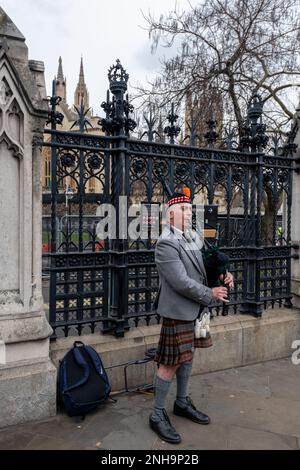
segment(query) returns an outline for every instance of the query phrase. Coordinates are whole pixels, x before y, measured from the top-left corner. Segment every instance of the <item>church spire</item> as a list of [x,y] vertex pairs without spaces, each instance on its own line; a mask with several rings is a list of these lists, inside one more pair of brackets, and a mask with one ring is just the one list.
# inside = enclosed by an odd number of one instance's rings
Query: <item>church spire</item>
[[83,62],[83,58],[81,56],[79,79],[75,92],[74,99],[74,105],[79,108],[81,106],[81,102],[83,101],[84,107],[85,109],[89,108],[89,95],[85,81],[84,72]]
[[84,73],[83,62],[83,58],[81,55],[80,71],[79,78],[79,82],[84,84]]
[[59,63],[57,75],[57,80],[62,81],[64,81],[63,71],[62,64],[62,59],[60,55],[59,59]]
[[59,60],[57,76],[55,77],[56,87],[56,95],[61,97],[63,101],[67,102],[66,101],[66,80],[63,74],[62,59],[60,55]]

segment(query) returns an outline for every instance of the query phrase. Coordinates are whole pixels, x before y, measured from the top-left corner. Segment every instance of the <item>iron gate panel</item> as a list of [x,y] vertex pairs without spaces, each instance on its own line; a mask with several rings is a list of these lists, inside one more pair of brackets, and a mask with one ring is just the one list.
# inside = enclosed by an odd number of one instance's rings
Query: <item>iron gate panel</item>
[[[54,331],[54,337],[58,334],[67,336],[71,334],[93,333],[99,324],[106,325],[105,321],[108,316],[109,269],[110,264],[108,251],[99,251],[102,247],[96,232],[97,220],[95,216],[92,227],[84,223],[86,204],[109,201],[110,183],[110,153],[111,139],[80,133],[59,132],[53,129],[44,131],[46,135],[50,135],[51,140],[43,144],[51,147],[52,166],[51,179],[51,227],[50,284],[49,319]],[[74,189],[74,195],[67,201],[68,211],[64,216],[66,223],[61,226],[58,234],[57,214],[64,204],[68,195],[61,192],[66,180]],[[86,193],[87,185],[92,178],[101,186],[102,192],[92,194]],[[77,221],[75,227],[72,220],[75,214]]]

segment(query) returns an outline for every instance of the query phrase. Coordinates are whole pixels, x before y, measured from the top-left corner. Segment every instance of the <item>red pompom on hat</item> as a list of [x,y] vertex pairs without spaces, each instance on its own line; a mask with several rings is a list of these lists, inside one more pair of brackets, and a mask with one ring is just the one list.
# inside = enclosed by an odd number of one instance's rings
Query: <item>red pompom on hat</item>
[[182,191],[189,199],[191,195],[190,187],[189,189],[187,186],[184,186]]
[[169,207],[173,205],[174,204],[181,203],[185,203],[192,204],[192,202],[190,198],[190,190],[188,187],[184,187],[182,190],[182,192],[174,192],[168,199],[166,203],[168,206]]

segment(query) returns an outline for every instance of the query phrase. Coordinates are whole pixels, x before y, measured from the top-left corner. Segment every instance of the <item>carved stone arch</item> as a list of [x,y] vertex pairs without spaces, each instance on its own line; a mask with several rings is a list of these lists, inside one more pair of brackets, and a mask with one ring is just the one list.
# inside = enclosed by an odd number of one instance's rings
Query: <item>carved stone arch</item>
[[1,131],[4,126],[5,121],[4,116],[5,109],[9,100],[12,95],[12,92],[4,76],[0,79],[0,133],[2,132]]
[[2,84],[2,95],[5,87],[5,97],[6,102],[4,107],[6,111],[14,107],[16,103],[19,110],[23,116],[27,115],[28,109],[28,97],[24,93],[22,89],[19,85],[15,75],[14,70],[12,70],[10,62],[4,58],[4,60],[0,62],[0,83],[4,84],[4,87]]
[[7,131],[12,141],[19,145],[20,147],[24,147],[24,115],[16,98],[14,98],[9,107],[7,111]]
[[0,166],[3,170],[0,173],[1,201],[0,206],[0,220],[2,252],[0,259],[1,264],[0,283],[2,290],[6,290],[13,293],[14,298],[16,302],[21,301],[20,266],[20,259],[22,255],[20,251],[20,225],[21,203],[21,199],[20,195],[21,191],[22,159],[22,150],[15,145],[4,131],[0,136]]
[[1,108],[5,108],[13,94],[11,89],[5,77],[6,76],[3,76],[0,81],[0,104]]
[[15,144],[7,134],[4,130],[0,136],[0,147],[3,141],[4,142],[5,142],[9,151],[13,154],[12,155],[20,160],[23,159],[23,150],[19,146]]
[[24,117],[27,111],[25,102],[20,87],[17,86],[16,79],[11,68],[10,62],[3,57],[0,67],[0,99],[1,103],[0,124],[0,135],[5,134],[7,139],[11,142],[12,146],[16,146],[16,151],[13,152],[17,155],[23,154],[24,144],[24,130],[25,126]]

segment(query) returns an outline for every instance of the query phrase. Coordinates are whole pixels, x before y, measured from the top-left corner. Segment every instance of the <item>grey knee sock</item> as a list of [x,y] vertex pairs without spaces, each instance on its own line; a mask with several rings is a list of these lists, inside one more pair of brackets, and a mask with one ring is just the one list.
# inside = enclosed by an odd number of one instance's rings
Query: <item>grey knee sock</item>
[[162,411],[165,407],[166,398],[170,388],[172,381],[167,381],[162,379],[156,375],[154,379],[154,396],[155,394],[154,410],[152,416],[153,418],[162,419],[164,416]]
[[187,362],[185,363],[184,363],[178,368],[176,372],[177,384],[177,390],[176,403],[180,406],[184,407],[186,404],[186,398],[188,394],[187,390],[188,388],[188,383],[191,375],[192,369],[192,364],[191,362]]

